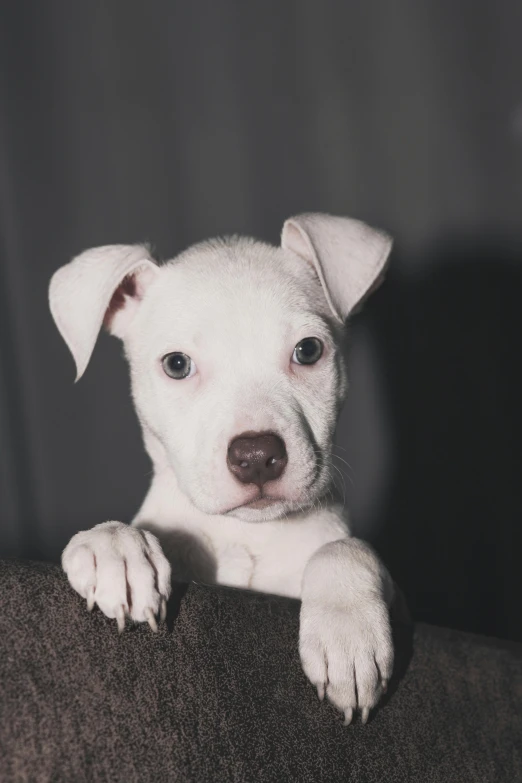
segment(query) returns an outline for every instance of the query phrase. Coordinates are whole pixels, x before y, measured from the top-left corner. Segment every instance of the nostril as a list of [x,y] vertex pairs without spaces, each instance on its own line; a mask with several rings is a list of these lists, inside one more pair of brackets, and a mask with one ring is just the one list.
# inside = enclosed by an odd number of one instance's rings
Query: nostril
[[238,480],[246,484],[256,484],[261,488],[265,483],[278,479],[285,470],[287,462],[286,448],[283,440],[278,436],[269,432],[263,433],[246,433],[234,439],[229,446],[227,456],[227,461],[229,469]]

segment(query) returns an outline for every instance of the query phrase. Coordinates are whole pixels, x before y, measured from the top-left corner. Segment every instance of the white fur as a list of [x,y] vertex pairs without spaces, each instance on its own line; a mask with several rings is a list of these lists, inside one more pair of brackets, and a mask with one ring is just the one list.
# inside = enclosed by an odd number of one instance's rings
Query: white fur
[[[86,251],[54,275],[49,292],[54,318],[75,359],[79,378],[85,369],[102,323],[123,340],[130,367],[133,398],[154,470],[151,487],[131,527],[109,521],[74,536],[61,558],[71,584],[91,605],[95,603],[122,628],[126,617],[155,626],[170,592],[170,578],[220,583],[302,599],[300,653],[306,675],[350,720],[358,706],[365,721],[391,674],[393,657],[388,610],[393,588],[387,573],[369,547],[352,537],[333,483],[331,457],[334,429],[347,386],[344,350],[344,321],[381,275],[392,241],[357,221],[321,215],[303,215],[285,222],[280,249],[244,237],[214,240],[196,245],[165,265],[157,266],[143,247],[113,246]],[[265,509],[248,506],[258,495],[257,486],[240,484],[227,467],[227,448],[232,439],[247,431],[276,433],[285,439],[289,462],[283,476],[264,487],[271,503]],[[174,380],[162,371],[162,356],[177,350],[191,356],[198,370],[189,378]],[[323,356],[316,365],[302,366],[290,361],[296,343],[311,335],[324,341]]]

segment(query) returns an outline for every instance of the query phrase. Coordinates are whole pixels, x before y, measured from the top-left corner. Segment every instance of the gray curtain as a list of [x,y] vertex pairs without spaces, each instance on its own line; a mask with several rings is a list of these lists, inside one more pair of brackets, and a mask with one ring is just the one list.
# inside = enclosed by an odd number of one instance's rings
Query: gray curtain
[[53,271],[87,246],[149,240],[160,257],[170,257],[192,242],[216,234],[241,232],[276,242],[284,218],[305,209],[353,215],[389,230],[397,239],[390,277],[353,325],[352,390],[338,435],[355,530],[374,541],[407,593],[418,617],[512,637],[521,636],[518,608],[522,590],[516,559],[522,542],[520,381],[522,192],[522,4],[518,1],[318,0],[192,0],[23,1],[0,3],[0,546],[1,554],[55,559],[73,532],[109,518],[130,520],[146,491],[150,471],[129,399],[127,373],[118,342],[102,335],[85,377],[73,386],[73,363],[47,312],[47,284]]

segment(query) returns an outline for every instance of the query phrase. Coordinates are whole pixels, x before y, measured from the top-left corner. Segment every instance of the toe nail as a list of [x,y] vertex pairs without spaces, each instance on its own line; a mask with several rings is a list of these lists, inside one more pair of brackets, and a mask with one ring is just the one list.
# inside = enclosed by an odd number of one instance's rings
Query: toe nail
[[124,631],[125,625],[125,611],[123,605],[122,605],[118,611],[117,617],[116,618],[117,620],[118,630],[120,634]]
[[351,724],[353,717],[353,708],[349,708],[345,710],[344,715],[344,725],[347,726]]
[[150,627],[155,634],[158,630],[158,628],[154,614],[151,608],[146,608],[144,614]]
[[361,718],[362,723],[365,724],[367,723],[370,711],[371,710],[367,707],[366,707],[362,709]]
[[89,612],[93,609],[95,602],[95,589],[94,587],[90,587],[88,591],[87,598],[87,608]]
[[316,686],[317,690],[317,694],[320,701],[324,701],[325,691],[325,687],[323,683],[321,683]]
[[160,613],[160,622],[165,622],[167,614],[167,602],[165,598],[161,598]]

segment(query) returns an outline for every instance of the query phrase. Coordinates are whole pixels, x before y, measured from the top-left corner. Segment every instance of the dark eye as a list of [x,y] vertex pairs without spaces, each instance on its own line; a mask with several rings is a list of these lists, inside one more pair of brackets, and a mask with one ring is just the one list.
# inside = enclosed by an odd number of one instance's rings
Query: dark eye
[[179,380],[192,376],[196,371],[196,366],[190,357],[180,352],[173,352],[164,356],[162,360],[162,365],[165,372],[171,378]]
[[309,365],[314,364],[321,358],[323,351],[323,343],[317,338],[313,337],[309,337],[302,340],[296,345],[292,358],[293,362],[303,365]]

